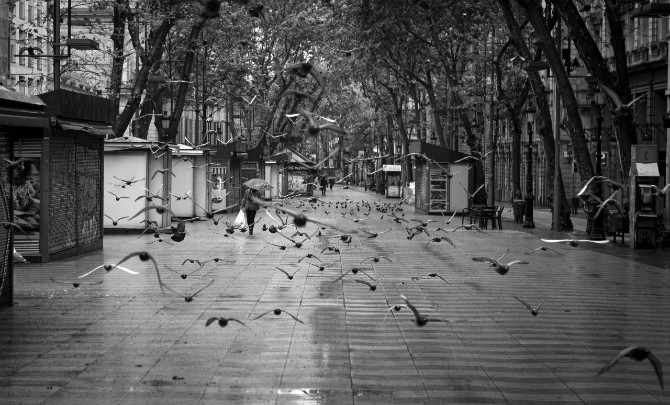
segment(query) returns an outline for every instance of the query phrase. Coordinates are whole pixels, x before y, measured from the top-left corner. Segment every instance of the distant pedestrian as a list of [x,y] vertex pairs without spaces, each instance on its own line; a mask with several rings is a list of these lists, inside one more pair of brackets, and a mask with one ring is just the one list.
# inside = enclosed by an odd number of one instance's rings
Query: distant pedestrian
[[323,196],[327,195],[326,194],[326,189],[328,185],[327,179],[326,176],[322,176],[320,182],[320,187],[322,195]]
[[329,187],[332,193],[332,191],[333,187],[335,183],[335,180],[332,176],[330,179],[329,177],[328,184],[329,182]]
[[252,188],[248,188],[245,192],[243,196],[241,204],[241,208],[245,210],[249,232],[249,235],[253,235],[254,224],[255,220],[256,213],[260,208],[259,204],[254,201],[251,197],[260,198],[260,191]]

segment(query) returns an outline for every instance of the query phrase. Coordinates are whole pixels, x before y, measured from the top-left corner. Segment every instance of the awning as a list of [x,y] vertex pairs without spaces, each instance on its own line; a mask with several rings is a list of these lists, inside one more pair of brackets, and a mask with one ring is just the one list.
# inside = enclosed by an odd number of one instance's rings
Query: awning
[[270,156],[268,160],[273,160],[278,162],[283,161],[291,163],[313,164],[313,162],[300,155],[299,153],[286,148]]
[[401,165],[384,165],[382,169],[385,172],[401,172]]
[[452,163],[458,160],[470,156],[463,153],[444,148],[439,146],[420,141],[412,141],[409,146],[409,152],[414,153],[425,154],[430,159],[438,163]]
[[65,131],[81,131],[86,132],[90,134],[100,136],[115,135],[114,131],[112,130],[111,126],[107,125],[94,124],[90,123],[83,123],[70,121],[59,119],[57,125],[58,129]]
[[8,89],[0,85],[0,104],[4,105],[11,104],[15,106],[18,104],[22,104],[26,106],[30,106],[43,111],[46,105],[39,97],[30,95],[25,95]]

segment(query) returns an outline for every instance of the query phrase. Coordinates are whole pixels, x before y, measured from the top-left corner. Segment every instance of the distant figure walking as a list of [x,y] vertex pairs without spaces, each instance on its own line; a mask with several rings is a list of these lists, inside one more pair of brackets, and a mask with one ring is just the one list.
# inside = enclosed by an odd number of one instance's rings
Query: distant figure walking
[[335,183],[335,180],[332,176],[330,179],[329,177],[328,184],[329,182],[329,187],[332,193],[332,191],[333,187]]
[[251,197],[260,198],[260,191],[252,188],[248,188],[245,192],[242,199],[241,206],[242,209],[245,209],[247,220],[248,227],[250,236],[253,235],[254,224],[255,220],[256,213],[260,208],[259,204],[254,201]]
[[322,195],[323,196],[327,195],[326,194],[326,189],[328,185],[327,179],[326,176],[322,176],[320,182],[320,187]]

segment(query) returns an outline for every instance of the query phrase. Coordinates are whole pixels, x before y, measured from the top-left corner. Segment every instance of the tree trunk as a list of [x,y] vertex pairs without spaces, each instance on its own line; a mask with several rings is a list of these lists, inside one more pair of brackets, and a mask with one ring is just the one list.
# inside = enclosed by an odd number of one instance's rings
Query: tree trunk
[[426,73],[426,82],[421,81],[420,83],[423,85],[426,90],[430,102],[433,121],[434,126],[438,140],[440,146],[446,148],[447,144],[444,135],[440,114],[437,112],[438,108],[438,103],[433,84],[432,79],[432,75],[429,69]]
[[[113,26],[113,32],[111,36],[113,47],[113,54],[118,55],[123,54],[125,42],[125,25],[127,8],[128,8],[127,0],[117,0],[114,5]],[[120,112],[120,96],[122,84],[122,78],[124,59],[113,57],[112,64],[110,86],[110,94],[113,98],[115,115]]]
[[171,141],[175,141],[178,129],[186,102],[186,98],[188,91],[190,78],[193,71],[195,53],[201,44],[199,37],[207,20],[206,18],[201,18],[192,26],[188,44],[184,58],[178,91],[168,130],[167,135]]
[[[538,73],[534,71],[529,71],[528,76],[538,108],[538,115],[540,124],[538,132],[544,148],[548,167],[553,169],[555,161],[555,152],[554,137],[550,112],[546,97],[545,87]],[[515,117],[513,124],[514,128],[512,149],[513,157],[513,183],[515,198],[521,198],[520,178],[521,142],[521,135],[522,129],[519,124],[518,118],[520,114],[521,105],[514,109]],[[509,0],[499,0],[505,20],[511,34],[512,41],[519,53],[527,60],[531,60],[531,54],[524,41],[521,34],[521,28],[514,17]],[[555,174],[553,170],[547,170],[547,184],[553,184],[556,175],[560,186],[559,196],[553,196],[553,189],[549,194],[552,198],[559,198],[561,230],[573,230],[573,225],[570,217],[571,211],[565,193],[561,171]],[[533,59],[538,60],[541,55],[539,51]],[[549,32],[549,27],[544,24],[543,18],[542,23]],[[522,94],[526,93],[525,88]]]
[[[396,95],[392,90],[387,88],[391,97],[394,108],[394,114],[397,124],[401,140],[402,148],[403,153],[407,154],[409,149],[409,139],[406,127],[405,126],[402,113],[402,108],[403,100],[398,100]],[[414,181],[412,169],[411,161],[409,156],[405,156],[402,160],[402,172],[406,174],[405,181],[405,186]]]
[[[373,160],[375,164],[374,171],[378,171],[375,173],[375,185],[376,193],[383,194],[383,172],[378,170],[382,167],[382,158]],[[376,126],[374,133],[375,133],[378,153],[381,157],[384,154],[383,147],[385,137],[383,132],[378,127],[378,120],[375,120]]]
[[[517,0],[526,11],[530,21],[535,30],[539,44],[546,56],[555,78],[567,117],[566,126],[570,135],[576,163],[581,177],[587,179],[592,177],[594,172],[591,158],[589,154],[587,141],[585,135],[575,96],[566,71],[563,66],[561,55],[556,48],[550,29],[546,23],[541,4],[532,0]],[[540,98],[546,102],[544,93],[541,97],[536,97],[536,101],[540,101]]]
[[512,199],[519,200],[523,198],[521,187],[521,138],[523,131],[519,116],[517,113],[512,121],[513,132],[512,133],[512,180],[511,178],[513,194]]
[[[609,0],[605,0],[605,14],[610,30],[610,41],[613,51],[615,63],[616,84],[612,79],[612,75],[597,45],[575,5],[569,0],[557,0],[553,3],[562,16],[574,39],[575,46],[581,58],[585,63],[588,70],[601,88],[603,84],[615,90],[620,96],[623,103],[629,102],[632,98],[628,77],[625,37],[621,21],[618,15],[616,2]],[[630,169],[630,153],[631,145],[637,143],[634,119],[632,114],[614,120],[616,131],[618,135],[618,145],[621,162],[622,176],[625,182]],[[612,101],[607,97],[609,107],[613,107]]]
[[114,131],[117,136],[122,136],[125,132],[132,119],[133,116],[140,104],[143,92],[147,85],[148,76],[151,71],[154,64],[161,59],[164,49],[165,40],[169,31],[174,23],[174,19],[164,19],[159,27],[152,31],[151,36],[154,40],[151,44],[151,49],[149,54],[143,58],[143,63],[136,79],[131,93],[122,113],[117,116],[117,120],[114,126]]

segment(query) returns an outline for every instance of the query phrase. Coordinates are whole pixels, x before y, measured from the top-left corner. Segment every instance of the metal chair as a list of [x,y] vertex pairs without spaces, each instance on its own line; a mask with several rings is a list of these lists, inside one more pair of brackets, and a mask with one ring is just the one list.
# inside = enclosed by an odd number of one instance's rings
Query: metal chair
[[492,225],[492,229],[496,229],[495,222],[495,207],[481,207],[480,211],[479,220],[479,224],[480,228],[484,229],[488,229],[488,223],[490,219]]
[[470,216],[471,212],[472,211],[468,208],[463,208],[461,217],[462,221],[462,225],[464,224],[464,220],[466,217],[466,216],[470,217],[470,223],[471,225],[472,223],[472,219]]

